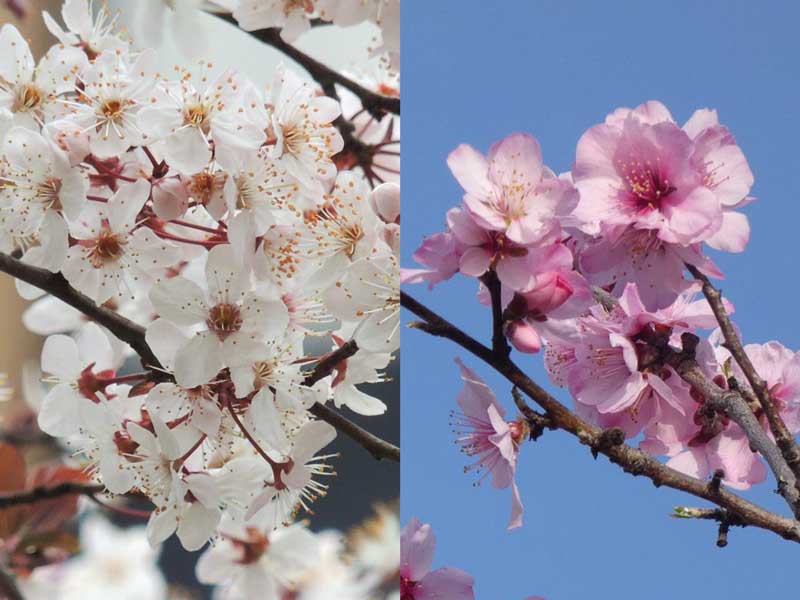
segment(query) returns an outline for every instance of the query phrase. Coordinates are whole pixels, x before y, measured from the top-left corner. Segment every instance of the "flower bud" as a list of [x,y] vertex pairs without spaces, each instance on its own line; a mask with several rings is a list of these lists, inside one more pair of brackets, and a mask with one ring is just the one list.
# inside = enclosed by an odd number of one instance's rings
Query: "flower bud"
[[528,322],[524,320],[517,320],[509,323],[507,327],[507,336],[512,345],[519,351],[525,353],[537,353],[541,348],[541,339],[535,328]]
[[574,290],[571,284],[560,274],[553,271],[537,275],[534,287],[523,293],[525,299],[529,310],[541,313],[547,313],[561,306],[573,294]]

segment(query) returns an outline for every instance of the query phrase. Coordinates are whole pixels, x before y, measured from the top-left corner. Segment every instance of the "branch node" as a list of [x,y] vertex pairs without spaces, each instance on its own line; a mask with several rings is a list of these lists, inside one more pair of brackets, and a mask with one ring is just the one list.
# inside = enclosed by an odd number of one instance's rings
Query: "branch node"
[[538,413],[526,403],[518,388],[514,386],[511,393],[517,407],[526,421],[529,427],[529,434],[528,436],[530,441],[535,441],[544,434],[545,429],[553,429],[554,427],[551,421],[546,415]]
[[597,436],[595,442],[591,446],[591,451],[594,458],[597,459],[599,452],[605,452],[613,447],[622,445],[625,441],[625,435],[623,430],[617,426],[604,430]]
[[709,490],[713,493],[719,493],[721,487],[721,483],[725,475],[724,471],[721,469],[716,469],[713,474],[710,482],[709,483]]
[[692,358],[695,356],[696,350],[700,340],[698,336],[689,332],[685,332],[681,335],[681,339],[683,351],[687,358]]
[[717,547],[722,548],[726,547],[728,544],[728,534],[730,527],[729,521],[724,521],[720,523],[718,531],[718,535],[716,543]]

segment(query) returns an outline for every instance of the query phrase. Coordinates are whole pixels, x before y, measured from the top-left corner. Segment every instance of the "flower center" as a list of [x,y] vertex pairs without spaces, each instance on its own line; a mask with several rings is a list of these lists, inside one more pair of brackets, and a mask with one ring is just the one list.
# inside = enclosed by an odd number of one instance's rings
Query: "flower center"
[[102,115],[109,120],[116,121],[121,117],[124,111],[124,105],[122,101],[118,99],[110,99],[105,101],[104,101],[100,108]]
[[124,247],[127,242],[122,236],[108,229],[103,229],[94,241],[94,245],[91,249],[89,256],[89,260],[95,268],[99,268],[108,263],[118,260],[124,253]]
[[269,540],[264,534],[254,527],[247,527],[246,532],[247,539],[244,539],[231,537],[229,538],[233,544],[240,552],[240,556],[236,562],[244,565],[256,563],[262,557],[269,547]]
[[269,383],[273,372],[273,363],[266,361],[261,361],[253,364],[254,378],[254,385],[256,389],[260,389]]
[[214,332],[220,340],[224,340],[231,334],[240,330],[242,325],[242,321],[240,309],[237,305],[228,303],[220,303],[210,309],[206,323],[210,330]]
[[301,9],[306,12],[310,13],[314,11],[314,6],[312,0],[284,0],[283,7],[283,11],[286,16],[289,16],[294,10]]
[[416,588],[417,582],[409,580],[409,579],[401,575],[400,580],[400,600],[415,600],[414,592],[414,588]]
[[62,207],[59,195],[62,185],[61,179],[52,177],[37,185],[35,194],[46,207],[56,210],[62,210]]
[[515,421],[508,423],[512,440],[517,447],[530,435],[530,426],[523,416],[521,416]]
[[32,110],[39,106],[43,99],[43,92],[38,88],[32,84],[26,84],[16,89],[12,112],[22,112]]
[[203,104],[198,102],[187,107],[184,117],[185,124],[195,126],[201,129],[205,134],[209,134],[208,112],[206,106]]
[[629,161],[619,160],[617,165],[627,184],[629,191],[638,199],[641,208],[658,209],[662,200],[676,190],[663,170],[660,159],[656,158],[655,164],[649,160],[642,162],[638,159],[633,158]]
[[228,175],[223,172],[213,173],[207,170],[203,171],[192,176],[188,185],[191,196],[197,201],[205,205],[211,200],[211,196],[214,191],[223,187]]
[[295,126],[284,129],[283,148],[283,152],[293,155],[299,155],[302,149],[303,143],[307,141],[308,139],[301,129]]
[[361,224],[354,224],[341,227],[339,237],[342,243],[346,255],[350,258],[354,256],[358,242],[364,237],[364,233],[360,225]]

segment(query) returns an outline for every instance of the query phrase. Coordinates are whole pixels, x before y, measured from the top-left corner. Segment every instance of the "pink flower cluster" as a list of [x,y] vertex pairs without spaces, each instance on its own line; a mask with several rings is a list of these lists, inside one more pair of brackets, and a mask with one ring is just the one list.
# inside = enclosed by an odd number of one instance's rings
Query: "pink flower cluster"
[[[520,352],[534,353],[545,347],[545,363],[553,382],[570,390],[578,415],[603,427],[619,427],[648,453],[665,456],[674,469],[702,478],[722,469],[726,485],[741,489],[766,479],[766,469],[738,425],[710,407],[701,393],[682,380],[657,349],[667,343],[679,347],[682,333],[713,329],[718,325],[707,301],[694,299],[699,289],[685,273],[688,264],[712,278],[723,274],[704,252],[704,244],[719,251],[742,252],[749,240],[749,222],[738,209],[751,201],[752,174],[741,148],[713,110],[700,109],[681,127],[663,104],[652,100],[634,109],[619,108],[580,137],[572,170],[559,176],[543,165],[539,143],[530,135],[517,132],[492,145],[486,158],[470,146],[461,145],[449,156],[448,165],[464,191],[463,203],[447,212],[447,230],[426,238],[413,256],[423,268],[402,270],[403,283],[427,282],[430,288],[458,273],[480,279],[478,300],[489,305],[488,284],[496,278],[500,281],[503,327],[509,342]],[[508,423],[494,394],[476,374],[460,364],[465,385],[458,398],[457,443],[476,461],[465,470],[483,470],[482,479],[491,473],[494,487],[513,489],[514,502],[510,529],[521,524],[522,507],[514,480],[520,443],[528,436],[522,419]],[[776,342],[746,346],[747,354],[767,384],[791,433],[800,432],[800,357]],[[743,386],[747,381],[718,342],[720,334],[717,329],[697,347],[697,358],[707,376],[724,388],[732,375]],[[755,414],[769,432],[765,416]]]

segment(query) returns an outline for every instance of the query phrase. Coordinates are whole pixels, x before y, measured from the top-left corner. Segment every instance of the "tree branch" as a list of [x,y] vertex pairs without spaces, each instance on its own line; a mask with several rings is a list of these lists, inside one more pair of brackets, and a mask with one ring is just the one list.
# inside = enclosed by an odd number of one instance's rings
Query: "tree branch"
[[336,411],[320,403],[315,403],[309,410],[312,414],[334,426],[338,430],[355,441],[371,453],[373,457],[379,460],[384,458],[396,462],[400,462],[400,448],[376,436],[345,417]]
[[[266,44],[271,46],[297,62],[318,82],[327,95],[337,98],[333,85],[338,84],[346,88],[359,97],[363,108],[375,117],[380,118],[387,113],[400,114],[400,97],[385,96],[372,91],[320,62],[283,40],[280,35],[280,30],[276,28],[271,28],[246,32]],[[221,14],[217,13],[216,16],[238,27],[238,23],[231,14]]]
[[91,496],[102,492],[106,489],[103,485],[95,484],[89,484],[72,481],[68,481],[50,486],[39,486],[27,490],[4,493],[0,494],[0,509],[3,509],[22,504],[28,504],[43,500],[51,499],[69,495],[84,495]]
[[725,339],[725,346],[741,369],[763,410],[778,447],[794,476],[795,482],[800,483],[800,448],[781,417],[773,401],[772,395],[765,382],[758,374],[752,362],[748,356],[723,304],[721,292],[713,286],[708,278],[695,267],[687,264],[687,268],[694,278],[702,284],[702,291],[714,314]]
[[[159,369],[162,367],[145,340],[145,328],[111,310],[96,304],[91,299],[72,288],[60,273],[54,273],[25,263],[6,254],[0,253],[0,270],[55,296],[105,327],[121,340],[129,344],[140,357],[144,367]],[[384,457],[399,460],[400,449],[380,439],[350,421],[345,417],[326,407],[319,409],[315,406],[310,411],[351,437],[378,458]],[[313,379],[314,383],[331,372],[337,363],[354,354],[358,347],[352,342],[346,344],[321,361],[309,377]],[[172,379],[168,374],[155,370],[150,376],[155,379]]]
[[7,254],[0,253],[0,270],[12,276],[36,287],[56,297],[106,328],[119,339],[128,344],[140,357],[144,367],[160,369],[161,365],[145,341],[145,328],[113,311],[97,304],[88,297],[74,289],[60,273],[53,273],[44,269],[29,265]]
[[415,327],[431,334],[451,340],[491,366],[545,410],[546,415],[554,426],[575,436],[583,443],[595,448],[628,473],[647,477],[657,486],[663,485],[707,500],[725,509],[749,525],[771,531],[790,541],[800,542],[800,523],[767,510],[723,488],[715,489],[709,483],[681,473],[663,464],[644,452],[626,444],[600,444],[603,430],[580,418],[533,381],[507,357],[497,356],[494,352],[453,325],[406,293],[401,291],[401,305],[425,321]]
[[511,350],[505,334],[502,304],[502,287],[498,277],[494,270],[490,270],[480,279],[487,288],[490,294],[492,311],[492,348],[495,353],[501,356],[509,356]]
[[[378,437],[349,420],[336,411],[320,403],[315,403],[308,411],[332,425],[366,449],[378,460],[385,458],[396,462],[400,462],[400,448]],[[311,387],[317,382],[330,374],[340,362],[354,355],[359,350],[355,340],[350,340],[318,362],[314,368],[305,378],[304,385]]]

